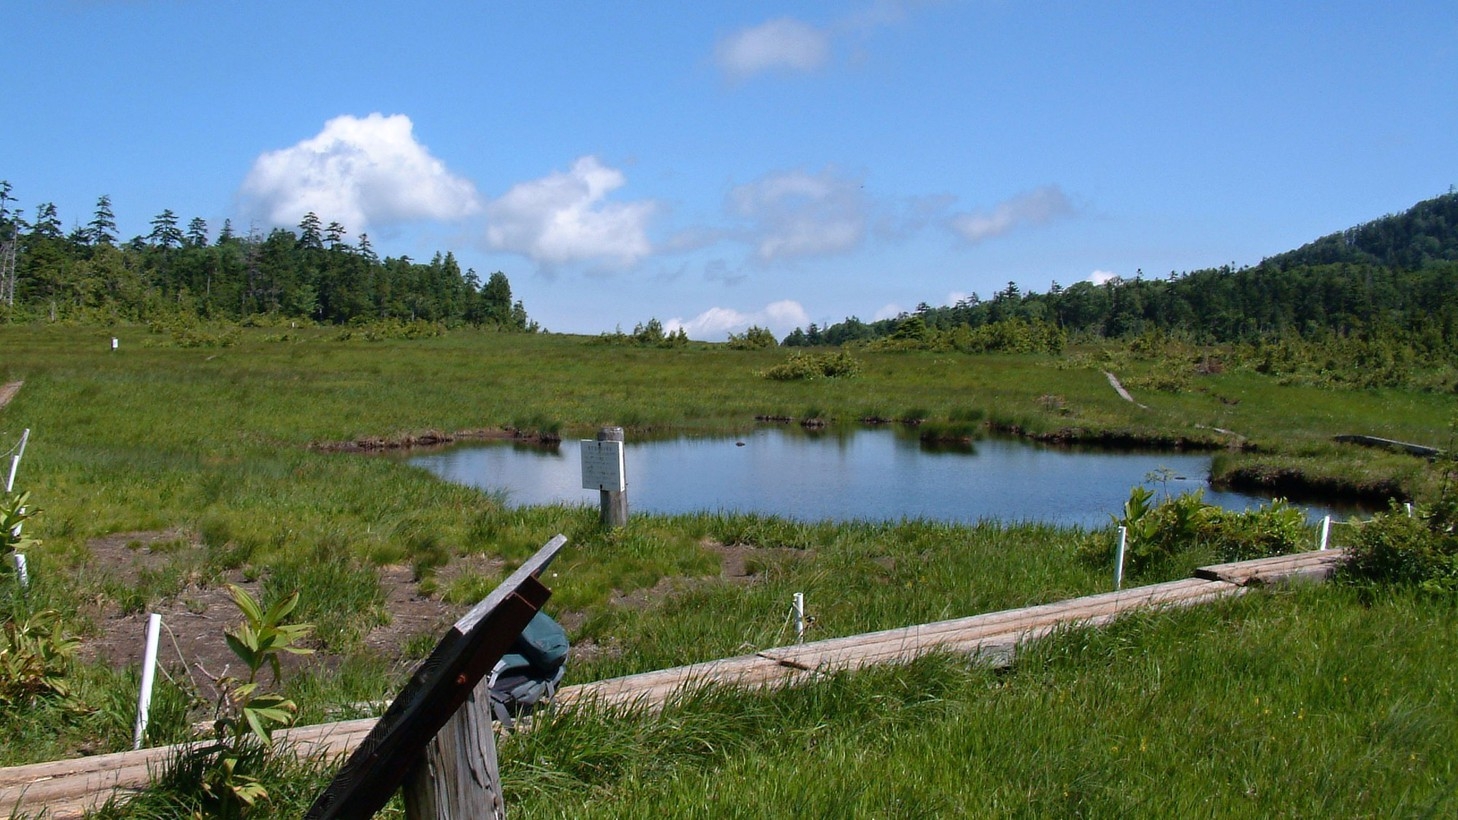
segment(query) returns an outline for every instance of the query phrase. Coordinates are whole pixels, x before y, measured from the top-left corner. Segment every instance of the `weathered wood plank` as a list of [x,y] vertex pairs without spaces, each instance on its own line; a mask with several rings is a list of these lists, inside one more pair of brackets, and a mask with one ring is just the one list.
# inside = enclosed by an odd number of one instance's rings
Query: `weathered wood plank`
[[1437,448],[1373,436],[1357,434],[1343,434],[1332,437],[1334,441],[1342,443],[1353,443],[1366,446],[1395,450],[1422,457],[1435,457],[1441,454],[1441,450]]
[[1244,585],[1257,584],[1268,584],[1301,579],[1323,579],[1329,577],[1346,555],[1343,549],[1324,550],[1214,565],[1198,568],[1193,572],[1196,579],[1215,580]]
[[1085,622],[1102,622],[1135,609],[1187,605],[1234,593],[1239,587],[1221,582],[1187,579],[1173,582],[1084,597],[1027,608],[774,649],[759,653],[785,664],[812,670],[858,668],[869,664],[910,659],[929,651],[957,647],[963,651],[975,651],[983,641],[991,647],[1041,636],[1054,629]]

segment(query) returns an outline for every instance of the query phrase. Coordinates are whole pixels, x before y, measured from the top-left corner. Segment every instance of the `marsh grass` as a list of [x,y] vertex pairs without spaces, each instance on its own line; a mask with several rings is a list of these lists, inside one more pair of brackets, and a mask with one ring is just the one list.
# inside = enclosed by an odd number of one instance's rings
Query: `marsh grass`
[[[443,431],[529,427],[587,437],[601,424],[626,425],[630,434],[748,431],[757,416],[819,416],[833,424],[918,417],[930,424],[1016,426],[1031,433],[1124,431],[1156,441],[1216,425],[1240,433],[1263,457],[1340,473],[1351,451],[1328,443],[1333,434],[1359,432],[1440,446],[1448,440],[1452,396],[1401,390],[1345,390],[1295,386],[1242,371],[1193,376],[1182,391],[1135,391],[1145,410],[1119,399],[1101,371],[1138,376],[1153,366],[1139,359],[860,352],[857,377],[778,382],[755,375],[784,356],[698,345],[669,349],[593,345],[582,337],[461,332],[413,340],[343,341],[323,330],[244,329],[226,349],[137,344],[138,328],[0,326],[0,381],[23,379],[26,386],[0,414],[0,433],[33,429],[19,482],[47,511],[35,523],[32,600],[72,613],[98,593],[88,541],[112,533],[176,529],[197,535],[199,574],[238,570],[282,594],[297,586],[345,657],[336,665],[301,674],[289,686],[307,721],[341,718],[340,707],[377,700],[399,683],[408,668],[352,652],[360,633],[381,618],[374,566],[407,563],[427,585],[458,556],[487,556],[509,572],[557,531],[570,539],[550,578],[553,611],[574,616],[573,640],[602,650],[569,669],[569,683],[732,655],[787,642],[790,596],[805,593],[816,639],[1050,601],[1109,588],[1109,573],[1079,565],[1072,553],[1081,531],[992,521],[970,526],[915,521],[807,523],[756,515],[635,516],[623,531],[602,532],[589,505],[520,508],[384,458],[326,451],[312,445]],[[945,658],[850,676],[776,696],[705,692],[655,718],[583,713],[507,744],[504,766],[517,816],[779,816],[788,805],[819,816],[1074,815],[1452,814],[1452,754],[1429,738],[1454,736],[1453,608],[1402,595],[1363,605],[1342,591],[1265,594],[1203,612],[1138,619],[1109,633],[1069,633],[1031,651],[1011,673],[996,674]],[[122,748],[130,738],[125,677],[84,666],[75,671],[81,696],[99,707],[89,715],[0,714],[7,764]],[[1424,489],[1432,479],[1420,461],[1359,450],[1365,470]],[[159,571],[127,604],[166,596],[183,578]],[[315,776],[306,767],[277,773],[302,795]],[[179,722],[167,717],[157,731],[170,737]]]
[[513,812],[525,817],[777,817],[787,804],[809,816],[863,817],[1022,816],[1447,816],[1458,807],[1451,773],[1458,757],[1450,741],[1458,727],[1458,667],[1424,668],[1423,658],[1445,657],[1458,647],[1458,612],[1450,602],[1399,593],[1360,607],[1349,589],[1279,589],[1200,609],[1132,616],[1105,630],[1069,630],[1027,647],[1012,670],[997,672],[948,656],[926,657],[906,666],[832,675],[811,685],[765,695],[713,689],[690,692],[656,716],[603,707],[557,713],[502,746],[502,767]]

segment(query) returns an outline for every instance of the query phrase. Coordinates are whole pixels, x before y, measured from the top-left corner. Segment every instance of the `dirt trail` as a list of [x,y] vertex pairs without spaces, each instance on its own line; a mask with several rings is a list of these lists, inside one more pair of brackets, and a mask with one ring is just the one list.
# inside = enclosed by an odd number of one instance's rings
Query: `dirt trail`
[[4,408],[18,392],[24,382],[22,381],[13,381],[0,386],[0,409]]

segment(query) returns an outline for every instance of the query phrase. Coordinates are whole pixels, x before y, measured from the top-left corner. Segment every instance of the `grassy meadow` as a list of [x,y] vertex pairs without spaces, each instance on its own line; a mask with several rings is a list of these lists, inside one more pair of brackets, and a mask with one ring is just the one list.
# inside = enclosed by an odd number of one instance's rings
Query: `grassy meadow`
[[[1059,357],[857,352],[861,375],[847,380],[773,381],[759,375],[787,354],[703,345],[667,349],[612,346],[589,337],[458,332],[416,340],[343,341],[331,329],[245,329],[231,347],[184,347],[142,328],[0,326],[0,382],[26,382],[0,416],[0,448],[32,429],[17,483],[43,511],[26,529],[44,542],[30,557],[33,592],[10,609],[57,608],[83,640],[98,630],[87,614],[111,603],[133,613],[234,572],[262,580],[266,595],[305,590],[299,613],[339,662],[293,675],[286,685],[305,723],[349,715],[343,705],[387,697],[434,638],[421,634],[401,660],[366,651],[360,636],[388,617],[375,569],[406,565],[424,593],[468,605],[557,531],[570,539],[554,567],[552,610],[588,652],[569,669],[569,683],[744,653],[792,640],[785,618],[792,592],[803,591],[821,638],[1068,598],[1110,588],[1109,572],[1075,560],[1079,530],[989,522],[968,526],[919,521],[815,523],[746,515],[635,516],[625,529],[600,531],[595,506],[507,508],[498,497],[446,483],[388,457],[332,450],[328,444],[438,432],[514,430],[586,437],[608,423],[635,435],[748,431],[760,415],[851,424],[867,418],[925,421],[924,429],[983,427],[1228,447],[1217,459],[1228,468],[1256,464],[1355,481],[1394,481],[1421,502],[1435,495],[1440,477],[1421,459],[1330,443],[1333,434],[1358,433],[1449,447],[1453,397],[1432,392],[1301,387],[1236,369],[1191,377],[1178,392],[1139,388],[1167,364],[1094,347]],[[1140,617],[1103,632],[1073,632],[1039,644],[1010,671],[992,672],[949,657],[851,675],[774,696],[712,691],[693,694],[658,717],[587,709],[557,715],[503,746],[503,770],[514,816],[770,816],[790,805],[820,816],[1380,815],[1453,813],[1458,759],[1441,739],[1458,736],[1453,604],[1403,592],[1373,599],[1339,587],[1268,592],[1195,612]],[[93,709],[85,715],[19,716],[0,708],[0,731],[29,740],[0,749],[0,765],[127,747],[136,674],[89,666],[75,670],[75,693]],[[96,538],[161,531],[177,533],[165,562],[123,587],[93,564]],[[180,739],[195,715],[182,688],[163,683],[154,740]],[[314,776],[300,769],[269,811],[296,816],[284,793],[306,794]],[[1119,399],[1103,372],[1114,370],[1146,408]],[[728,551],[747,566],[744,578],[720,573]]]

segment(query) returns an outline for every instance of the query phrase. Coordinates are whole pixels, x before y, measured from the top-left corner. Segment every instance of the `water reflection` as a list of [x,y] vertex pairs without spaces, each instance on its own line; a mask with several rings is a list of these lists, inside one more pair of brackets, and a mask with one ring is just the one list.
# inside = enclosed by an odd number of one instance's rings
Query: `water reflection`
[[[627,443],[626,462],[630,508],[636,511],[675,513],[715,510],[765,513],[805,520],[896,520],[910,517],[969,523],[985,518],[1101,527],[1122,507],[1131,487],[1139,483],[1170,495],[1203,488],[1208,502],[1240,510],[1269,500],[1207,487],[1209,454],[1097,450],[1042,446],[1021,440],[989,439],[966,445],[925,445],[913,436],[886,429],[827,430],[808,434],[795,429],[765,428],[740,437],[678,438]],[[581,489],[579,442],[569,440],[554,448],[497,442],[467,444],[407,459],[446,480],[502,494],[513,507],[553,503],[597,503],[597,491]],[[1343,511],[1307,504],[1310,516]]]

